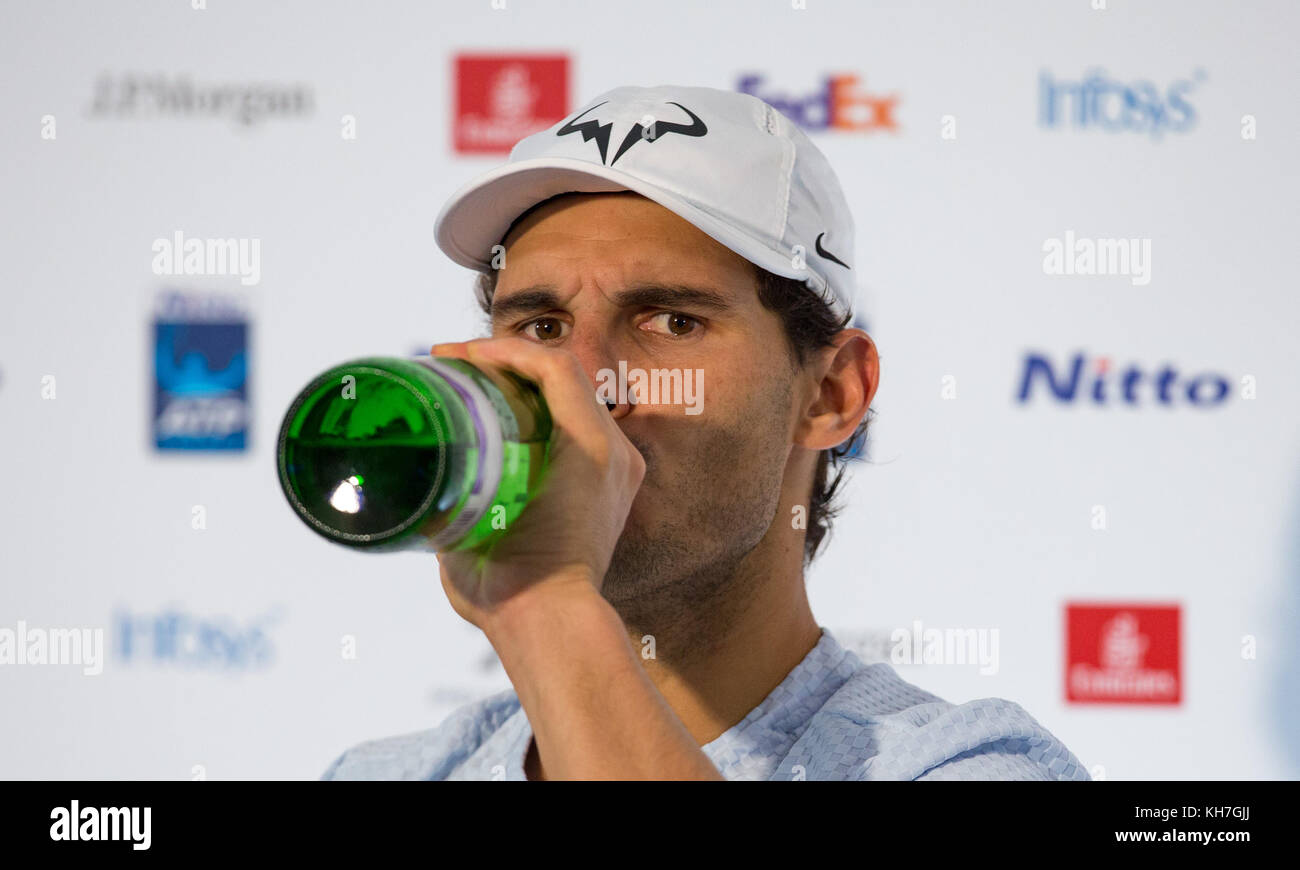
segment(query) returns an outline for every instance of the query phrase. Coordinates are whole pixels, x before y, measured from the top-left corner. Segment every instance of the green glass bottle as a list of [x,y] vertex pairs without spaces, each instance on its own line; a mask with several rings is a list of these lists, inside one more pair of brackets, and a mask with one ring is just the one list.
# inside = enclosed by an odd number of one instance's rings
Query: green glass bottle
[[538,488],[548,462],[552,421],[538,386],[506,370],[484,370],[460,359],[371,357],[340,364],[317,376],[291,403],[277,438],[277,465],[281,486],[294,511],[314,530],[333,542],[373,551],[424,549],[436,551],[485,550],[514,523]]

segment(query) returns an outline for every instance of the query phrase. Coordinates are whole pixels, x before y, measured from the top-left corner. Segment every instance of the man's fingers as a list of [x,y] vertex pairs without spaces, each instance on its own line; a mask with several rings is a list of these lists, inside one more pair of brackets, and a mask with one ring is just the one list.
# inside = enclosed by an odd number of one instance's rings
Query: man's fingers
[[610,414],[606,405],[597,401],[595,387],[575,355],[558,348],[548,348],[522,338],[508,337],[483,339],[450,345],[435,345],[433,352],[437,355],[452,356],[474,363],[510,370],[538,384],[546,400],[554,425],[589,458],[621,485],[639,486],[644,476],[645,460]]
[[595,400],[595,387],[574,355],[556,349],[546,348],[525,339],[513,338],[480,339],[467,342],[435,345],[431,352],[438,356],[450,356],[510,370],[538,384],[545,396],[553,418],[574,436],[579,429],[605,433],[610,418],[606,407]]

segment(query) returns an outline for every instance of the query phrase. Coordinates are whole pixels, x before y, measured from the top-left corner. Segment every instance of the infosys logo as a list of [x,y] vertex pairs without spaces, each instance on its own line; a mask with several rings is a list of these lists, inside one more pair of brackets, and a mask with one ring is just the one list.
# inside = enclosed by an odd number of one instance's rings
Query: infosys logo
[[283,619],[283,608],[278,606],[247,622],[221,616],[204,616],[172,608],[156,613],[138,613],[119,611],[116,615],[116,654],[124,664],[147,664],[227,671],[258,670],[269,666],[274,662],[275,652],[270,630]]
[[900,97],[896,94],[879,94],[867,92],[856,74],[827,75],[821,88],[801,96],[793,96],[775,91],[765,84],[762,75],[750,74],[740,77],[737,90],[763,100],[786,116],[805,131],[833,130],[858,132],[895,131],[899,129],[895,114]]
[[[1086,403],[1101,406],[1125,405],[1132,406],[1160,405],[1211,408],[1224,405],[1231,398],[1232,384],[1228,377],[1214,372],[1184,373],[1168,362],[1151,368],[1134,363],[1114,364],[1109,357],[1092,357],[1081,351],[1059,361],[1041,353],[1030,352],[1025,355],[1018,385],[1017,399],[1021,405],[1036,401],[1052,401],[1064,404]],[[1243,378],[1244,397],[1253,387],[1252,378]]]
[[1147,80],[1126,82],[1111,78],[1102,69],[1091,69],[1082,78],[1075,80],[1056,78],[1048,70],[1041,71],[1039,79],[1039,125],[1049,128],[1097,129],[1112,133],[1128,132],[1149,134],[1153,140],[1159,140],[1164,133],[1184,133],[1195,125],[1197,114],[1189,98],[1205,77],[1204,71],[1198,70],[1189,78],[1178,79],[1162,88]]

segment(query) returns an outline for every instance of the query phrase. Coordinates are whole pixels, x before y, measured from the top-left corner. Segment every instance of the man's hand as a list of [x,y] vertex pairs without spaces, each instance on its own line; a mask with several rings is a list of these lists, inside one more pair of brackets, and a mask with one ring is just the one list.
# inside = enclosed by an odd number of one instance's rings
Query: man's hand
[[511,528],[493,543],[489,553],[451,552],[439,554],[443,586],[456,613],[486,632],[492,619],[503,613],[522,592],[538,593],[534,587],[585,584],[599,590],[613,551],[645,473],[645,460],[596,397],[594,387],[575,356],[565,350],[548,348],[522,338],[508,337],[433,346],[434,355],[460,358],[484,366],[510,369],[540,385],[555,426],[548,468],[540,489]]
[[645,460],[616,424],[575,355],[560,348],[546,348],[522,338],[508,337],[433,346],[431,353],[512,370],[540,385],[555,427],[548,468],[537,493],[513,524],[485,553],[453,552],[438,554],[443,587],[456,613],[483,630],[497,652],[529,719],[543,774],[550,779],[723,779],[647,675],[616,611],[599,595],[604,576],[645,473]]

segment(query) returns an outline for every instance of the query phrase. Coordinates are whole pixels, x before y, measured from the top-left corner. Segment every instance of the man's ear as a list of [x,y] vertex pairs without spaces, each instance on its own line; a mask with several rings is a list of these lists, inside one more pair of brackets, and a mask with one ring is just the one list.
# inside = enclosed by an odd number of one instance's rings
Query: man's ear
[[866,332],[856,327],[839,331],[831,346],[822,350],[809,368],[809,377],[820,379],[811,384],[812,398],[795,428],[794,443],[811,450],[822,450],[836,447],[852,436],[869,409],[879,383],[879,359],[875,344]]

